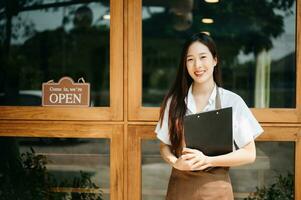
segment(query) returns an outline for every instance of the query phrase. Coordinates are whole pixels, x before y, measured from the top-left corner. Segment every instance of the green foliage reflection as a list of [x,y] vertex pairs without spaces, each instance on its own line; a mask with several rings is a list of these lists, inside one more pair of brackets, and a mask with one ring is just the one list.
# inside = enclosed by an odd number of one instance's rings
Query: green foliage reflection
[[[74,177],[72,181],[68,180],[58,181],[47,169],[46,164],[48,163],[47,156],[36,154],[32,147],[30,152],[23,153],[16,159],[12,158],[7,162],[1,163],[0,180],[0,199],[5,200],[58,200],[103,200],[103,194],[99,187],[91,180],[91,175],[81,171],[80,173],[80,177]],[[71,192],[71,194],[67,193],[53,192],[52,189],[63,187],[68,184],[73,188],[90,189],[96,189],[101,192],[97,193]],[[10,162],[14,160],[16,162]]]

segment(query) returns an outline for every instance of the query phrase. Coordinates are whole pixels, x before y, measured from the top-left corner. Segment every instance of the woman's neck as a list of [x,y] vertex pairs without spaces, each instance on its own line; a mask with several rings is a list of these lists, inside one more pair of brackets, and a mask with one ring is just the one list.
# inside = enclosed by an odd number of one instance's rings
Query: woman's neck
[[202,83],[202,84],[194,82],[193,83],[192,90],[192,94],[195,96],[202,96],[206,95],[211,94],[215,86],[215,83],[213,79],[212,79],[206,83]]

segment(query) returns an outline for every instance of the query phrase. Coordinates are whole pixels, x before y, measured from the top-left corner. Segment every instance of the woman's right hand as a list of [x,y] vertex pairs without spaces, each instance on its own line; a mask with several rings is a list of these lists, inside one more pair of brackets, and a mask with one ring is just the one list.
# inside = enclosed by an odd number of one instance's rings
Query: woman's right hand
[[192,170],[191,169],[191,163],[186,159],[185,159],[181,156],[180,156],[173,165],[173,167],[179,170],[186,171]]

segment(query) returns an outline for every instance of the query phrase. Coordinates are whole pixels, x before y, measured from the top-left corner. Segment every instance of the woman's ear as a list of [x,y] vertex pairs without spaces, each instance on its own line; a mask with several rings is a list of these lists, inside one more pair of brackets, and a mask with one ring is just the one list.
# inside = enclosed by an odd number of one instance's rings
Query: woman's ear
[[216,56],[214,59],[214,68],[218,63],[217,57]]

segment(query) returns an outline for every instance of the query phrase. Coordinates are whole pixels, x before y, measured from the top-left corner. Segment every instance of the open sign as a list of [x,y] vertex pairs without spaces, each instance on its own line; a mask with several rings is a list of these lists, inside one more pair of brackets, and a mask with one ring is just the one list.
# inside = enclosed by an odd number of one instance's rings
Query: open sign
[[[52,80],[47,82],[48,83],[43,83],[42,88],[42,105],[45,106],[85,106],[85,107],[89,106],[90,100],[90,85],[89,83],[85,83],[83,79],[79,79],[78,83],[74,83],[73,79],[69,77],[62,77],[59,81],[58,83],[54,83]],[[83,81],[80,84],[79,81]]]

